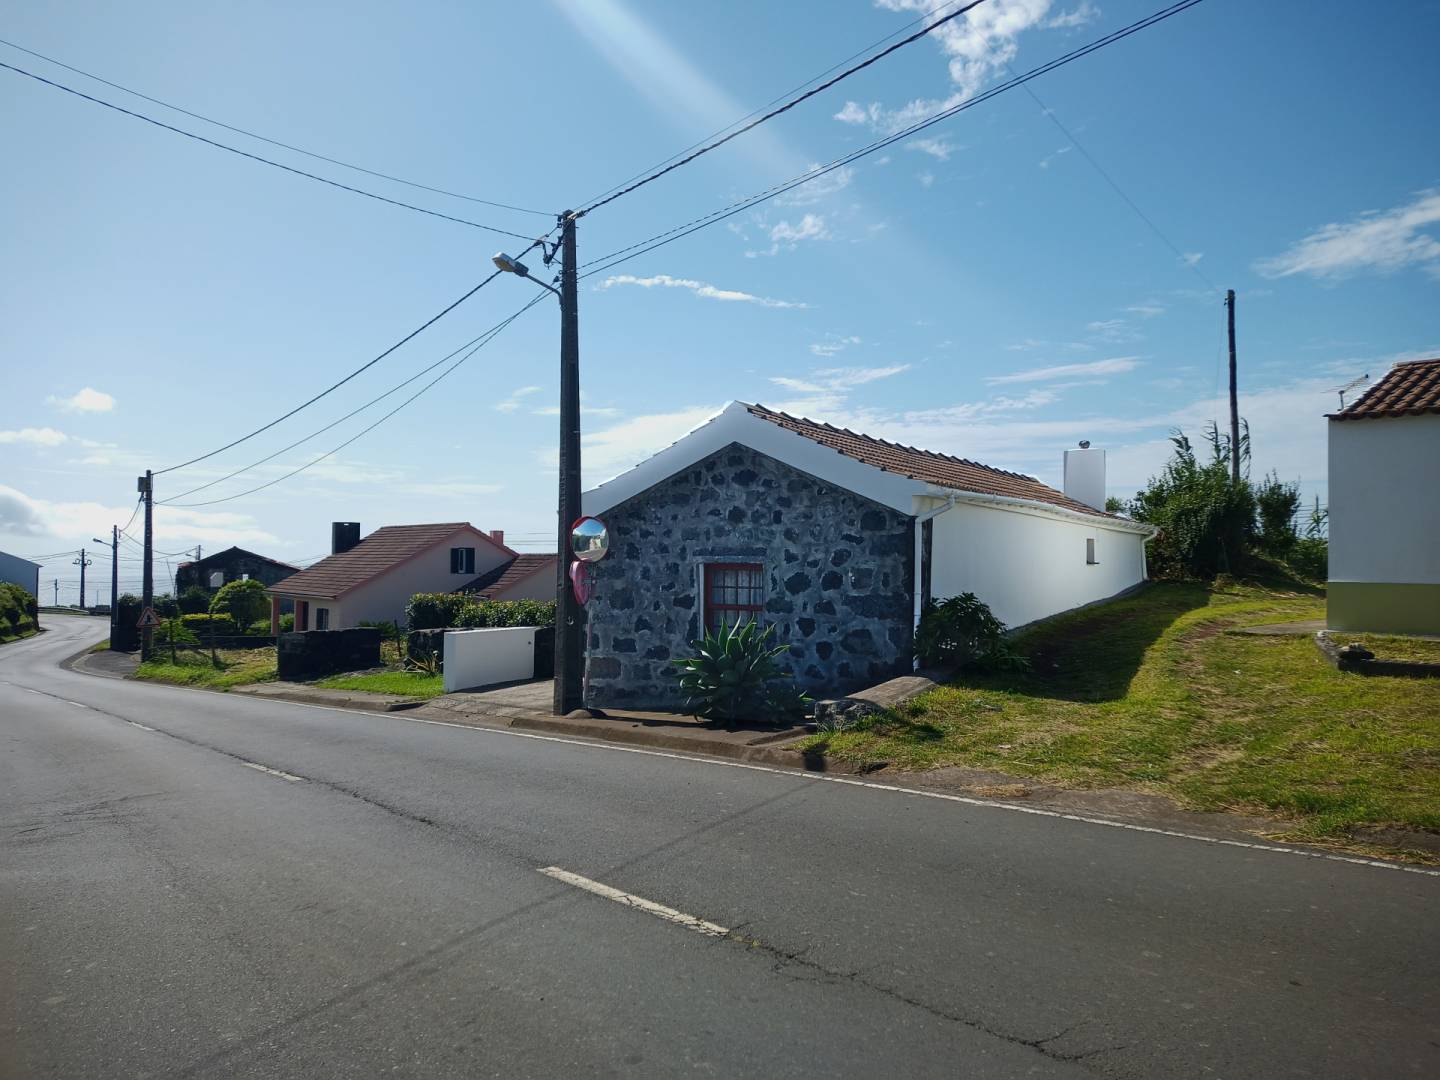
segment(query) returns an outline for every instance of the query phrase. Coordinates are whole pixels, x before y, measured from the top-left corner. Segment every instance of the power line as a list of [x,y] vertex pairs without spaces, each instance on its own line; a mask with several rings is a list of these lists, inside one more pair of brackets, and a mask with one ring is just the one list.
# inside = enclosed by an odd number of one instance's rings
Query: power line
[[[171,467],[155,471],[154,475],[162,475],[206,460],[243,443],[268,430],[313,404],[353,379],[401,347],[470,298],[496,278],[502,272],[497,269],[455,301],[377,356],[353,371],[329,387],[283,415],[244,436],[214,450]],[[535,240],[520,256],[539,245],[541,241]]]
[[986,0],[972,0],[960,8],[896,42],[858,64],[847,68],[833,77],[725,135],[709,143],[639,180],[611,193],[578,212],[576,216],[582,216],[620,198],[689,163],[775,117],[784,113],[904,47],[926,36],[983,3]]
[[900,27],[891,33],[875,41],[800,84],[786,91],[731,123],[713,132],[663,160],[646,168],[585,201],[590,202],[600,199],[652,171],[660,168],[755,116],[772,106],[799,92],[848,63],[866,54],[910,28],[933,16],[959,0],[946,0],[940,4]]
[[232,146],[166,123],[144,114],[130,110],[8,63],[0,62],[0,68],[4,68],[75,96],[163,129],[229,152],[329,186],[430,216],[505,236],[526,240],[530,237],[493,226],[418,206],[326,178]]
[[331,450],[287,473],[243,492],[217,499],[188,503],[175,503],[170,505],[185,507],[204,507],[227,502],[253,494],[286,480],[318,464],[344,449],[380,425],[410,404],[460,366],[482,347],[487,344],[519,317],[546,297],[546,293],[539,293],[520,309],[492,328],[472,347],[457,360],[413,395],[377,420]]
[[368,175],[422,190],[497,208],[549,217],[553,217],[554,213],[521,207],[446,190],[366,168],[331,157],[313,152],[215,119],[148,95],[7,40],[0,38],[2,44],[135,97],[181,114],[254,139],[322,161]]
[[[1219,292],[1218,288],[1199,268],[1194,261],[1179,248],[1119,185],[1091,154],[1051,108],[1046,105],[1028,84],[1021,84],[1023,89],[1047,117],[1064,135],[1116,194],[1136,215],[1176,256],[1179,261],[1193,271],[1212,291]],[[1007,60],[1005,66],[1012,76],[1017,74]]]
[[157,501],[158,505],[177,504],[181,500],[254,469],[330,430],[388,397],[448,361],[461,352],[475,344],[490,331],[486,331],[462,345],[443,357],[343,416],[272,453],[227,475],[197,486],[167,499]]
[[816,179],[988,100],[996,96],[1200,4],[1203,0],[1181,0],[1172,5],[991,88],[957,105],[934,114],[892,134],[791,179],[649,238],[627,246],[584,264],[592,269],[580,276],[589,277],[675,241]]

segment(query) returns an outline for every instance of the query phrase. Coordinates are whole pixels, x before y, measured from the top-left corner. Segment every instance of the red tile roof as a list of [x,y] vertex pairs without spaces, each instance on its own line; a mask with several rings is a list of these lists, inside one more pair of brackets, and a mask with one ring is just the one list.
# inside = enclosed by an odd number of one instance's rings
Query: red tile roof
[[757,404],[747,406],[750,413],[873,467],[939,486],[966,492],[997,495],[1045,503],[1077,512],[1104,517],[1114,516],[1075,500],[1027,475],[995,468],[964,459],[902,445],[771,410]]
[[557,555],[551,554],[520,554],[512,561],[495,568],[454,591],[474,594],[486,599],[502,594],[521,581],[542,570],[548,570],[553,574]]
[[335,598],[389,570],[396,565],[442,542],[460,531],[473,528],[466,522],[381,527],[350,549],[328,557],[270,587],[269,591],[283,594]]
[[1397,364],[1361,396],[1337,413],[1329,414],[1330,419],[1342,420],[1440,413],[1440,358],[1410,361]]

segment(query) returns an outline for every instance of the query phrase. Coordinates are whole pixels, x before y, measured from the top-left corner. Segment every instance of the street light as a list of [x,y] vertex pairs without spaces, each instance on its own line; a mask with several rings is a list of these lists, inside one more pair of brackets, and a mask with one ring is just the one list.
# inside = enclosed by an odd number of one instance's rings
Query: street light
[[556,613],[553,713],[562,716],[582,707],[582,612],[569,580],[570,531],[581,516],[580,468],[581,464],[580,433],[577,257],[576,252],[576,215],[567,210],[557,216],[561,232],[561,259],[560,290],[531,276],[527,266],[502,251],[491,258],[498,270],[527,279],[558,296],[561,310],[559,483],[557,524]]
[[[110,609],[110,629],[111,649],[115,648],[116,633],[118,625],[118,541],[119,530],[117,526],[112,526],[112,538],[108,543],[111,548],[112,578]],[[108,542],[97,538],[92,538],[93,542],[104,545]]]

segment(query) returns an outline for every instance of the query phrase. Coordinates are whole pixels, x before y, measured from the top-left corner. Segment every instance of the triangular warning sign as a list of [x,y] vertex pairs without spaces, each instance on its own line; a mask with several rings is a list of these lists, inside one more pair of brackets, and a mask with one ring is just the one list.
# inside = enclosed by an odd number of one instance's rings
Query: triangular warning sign
[[146,607],[142,612],[137,622],[138,628],[152,628],[158,626],[160,622],[155,613],[153,607]]

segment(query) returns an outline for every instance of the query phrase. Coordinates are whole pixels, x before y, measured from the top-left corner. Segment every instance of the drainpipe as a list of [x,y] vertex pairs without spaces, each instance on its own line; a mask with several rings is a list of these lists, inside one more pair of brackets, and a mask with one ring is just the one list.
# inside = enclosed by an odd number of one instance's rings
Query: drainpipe
[[[917,515],[914,520],[914,552],[913,615],[912,631],[918,631],[922,609],[922,592],[923,524],[954,508],[957,497],[953,494],[948,496],[945,504]],[[913,662],[914,669],[919,669],[919,660],[917,656]],[[933,575],[933,550],[932,552],[932,577]]]

